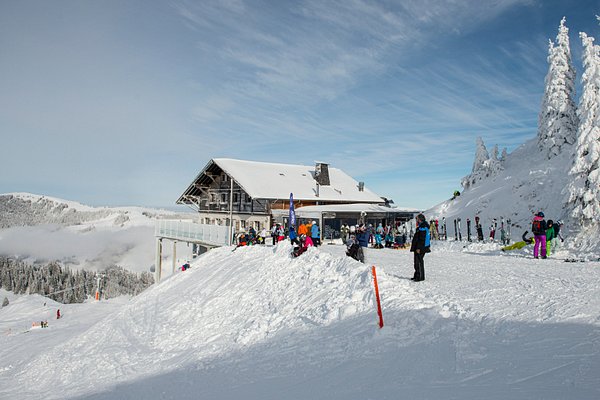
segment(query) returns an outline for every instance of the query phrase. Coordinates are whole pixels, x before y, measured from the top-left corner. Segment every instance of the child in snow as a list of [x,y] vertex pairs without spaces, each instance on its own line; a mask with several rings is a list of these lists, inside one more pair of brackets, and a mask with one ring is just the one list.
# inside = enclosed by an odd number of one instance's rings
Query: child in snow
[[300,244],[301,245],[294,247],[293,253],[292,253],[294,257],[297,257],[304,253],[308,248],[309,247],[313,247],[313,243],[311,238],[303,234],[303,235],[300,236]]

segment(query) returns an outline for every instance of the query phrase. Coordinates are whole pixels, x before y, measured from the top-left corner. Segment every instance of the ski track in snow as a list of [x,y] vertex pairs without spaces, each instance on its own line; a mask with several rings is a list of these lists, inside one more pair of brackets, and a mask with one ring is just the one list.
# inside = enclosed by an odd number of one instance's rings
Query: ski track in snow
[[[177,398],[316,399],[398,398],[398,393],[417,398],[600,398],[600,263],[565,263],[556,259],[534,260],[521,253],[502,255],[494,245],[451,243],[434,243],[433,252],[425,257],[426,281],[412,283],[412,254],[405,250],[367,249],[365,265],[345,257],[343,246],[326,246],[310,250],[296,260],[289,257],[290,246],[212,250],[194,262],[190,270],[172,276],[133,299],[76,305],[52,305],[65,309],[65,319],[51,322],[49,329],[23,334],[4,334],[0,340],[1,347],[0,398],[47,399]],[[20,297],[22,318],[6,319],[10,307],[0,310],[0,329],[4,332],[40,312],[27,310],[27,296]],[[378,329],[370,265],[377,266],[385,327]]]

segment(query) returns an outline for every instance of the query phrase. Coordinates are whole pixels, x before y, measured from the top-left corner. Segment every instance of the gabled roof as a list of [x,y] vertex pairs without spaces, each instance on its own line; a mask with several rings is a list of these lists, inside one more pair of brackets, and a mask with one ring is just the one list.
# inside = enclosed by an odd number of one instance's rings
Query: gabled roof
[[207,175],[224,172],[235,180],[250,197],[260,199],[288,199],[292,192],[295,200],[367,203],[383,203],[382,198],[365,187],[363,191],[359,191],[358,182],[338,168],[329,167],[330,185],[326,186],[320,185],[317,197],[317,186],[314,178],[315,166],[310,166],[259,162],[222,158],[217,158],[211,160],[182,195],[176,203],[188,203],[186,196],[196,196],[200,193],[196,185],[209,184],[211,180]]

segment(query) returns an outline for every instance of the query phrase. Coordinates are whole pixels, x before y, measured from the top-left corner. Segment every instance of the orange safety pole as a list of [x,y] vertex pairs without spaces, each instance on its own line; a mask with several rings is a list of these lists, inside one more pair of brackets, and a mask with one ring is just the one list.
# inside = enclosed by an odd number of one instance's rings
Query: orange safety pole
[[372,275],[373,273],[375,291],[377,303],[379,320],[379,324],[380,330],[384,325],[382,311],[379,292],[377,279],[376,270],[375,266],[372,266]]

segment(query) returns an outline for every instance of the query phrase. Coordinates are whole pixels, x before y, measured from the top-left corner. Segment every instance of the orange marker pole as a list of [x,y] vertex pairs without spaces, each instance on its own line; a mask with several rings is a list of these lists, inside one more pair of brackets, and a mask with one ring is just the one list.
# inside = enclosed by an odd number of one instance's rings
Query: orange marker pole
[[376,270],[375,266],[372,266],[372,275],[373,273],[375,291],[377,303],[379,320],[379,324],[380,330],[384,325],[380,300],[378,285],[377,279]]

